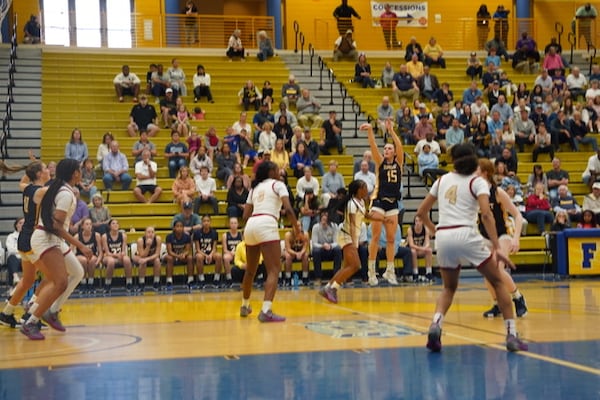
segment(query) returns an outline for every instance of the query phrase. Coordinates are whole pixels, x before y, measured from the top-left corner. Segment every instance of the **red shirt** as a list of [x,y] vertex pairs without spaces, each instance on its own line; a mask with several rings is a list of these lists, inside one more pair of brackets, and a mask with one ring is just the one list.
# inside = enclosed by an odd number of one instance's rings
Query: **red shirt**
[[527,198],[526,211],[537,210],[544,210],[549,211],[551,207],[549,202],[547,198],[539,198],[537,195],[533,194]]
[[387,29],[391,29],[395,27],[397,25],[398,21],[397,14],[396,14],[392,11],[386,12],[388,11],[384,11],[380,16],[380,24],[383,28]]

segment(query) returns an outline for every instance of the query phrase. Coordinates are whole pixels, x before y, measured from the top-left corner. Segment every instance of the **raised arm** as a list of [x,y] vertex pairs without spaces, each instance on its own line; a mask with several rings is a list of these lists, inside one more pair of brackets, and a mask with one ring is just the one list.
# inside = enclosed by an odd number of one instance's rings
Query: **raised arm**
[[404,160],[404,155],[403,146],[401,141],[394,129],[393,124],[391,120],[386,120],[386,126],[387,130],[391,135],[395,146],[396,152],[396,158],[401,166],[403,166]]
[[377,145],[376,138],[375,140],[373,129],[371,125],[367,123],[361,125],[359,129],[362,131],[367,131],[369,143],[372,154],[373,159],[377,165],[381,164],[383,158],[381,154]]

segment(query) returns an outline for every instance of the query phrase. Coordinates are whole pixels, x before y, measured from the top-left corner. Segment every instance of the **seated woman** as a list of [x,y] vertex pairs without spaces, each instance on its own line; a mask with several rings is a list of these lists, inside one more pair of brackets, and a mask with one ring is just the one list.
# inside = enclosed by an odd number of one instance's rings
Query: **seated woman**
[[102,170],[102,163],[104,156],[110,152],[110,145],[114,138],[111,132],[106,132],[103,136],[102,143],[99,144],[97,151],[96,159],[98,163],[96,169]]
[[96,193],[92,198],[92,206],[89,210],[89,215],[92,221],[92,225],[95,232],[97,232],[102,235],[108,231],[108,224],[111,219],[111,214],[108,208],[104,205],[104,201],[102,196],[100,193]]
[[180,168],[175,179],[174,180],[171,188],[173,193],[174,200],[178,205],[182,205],[187,202],[191,202],[195,196],[196,190],[195,183],[194,179],[190,175],[190,169],[186,166]]
[[258,39],[258,49],[257,58],[261,61],[265,61],[269,58],[274,56],[274,52],[272,42],[265,31],[262,30],[257,33]]
[[284,241],[285,245],[284,249],[285,269],[285,276],[283,282],[283,286],[292,287],[292,265],[294,261],[300,261],[302,264],[302,279],[303,285],[308,286],[310,282],[309,281],[309,242],[308,235],[303,235],[300,237],[296,237],[293,231],[287,231],[284,237]]
[[96,175],[93,164],[92,160],[88,158],[83,163],[81,171],[81,181],[79,185],[80,194],[87,198],[90,202],[97,191],[96,182]]
[[81,132],[79,129],[75,128],[72,132],[69,142],[65,145],[65,158],[69,158],[74,159],[82,163],[88,158],[88,150],[87,143],[83,142]]
[[249,192],[247,188],[243,184],[243,180],[241,176],[237,176],[233,178],[233,182],[227,193],[227,214],[230,218],[233,217],[241,218],[245,207]]
[[273,128],[273,131],[276,135],[278,139],[282,139],[284,142],[284,146],[288,153],[291,149],[291,140],[294,134],[292,128],[287,119],[287,115],[281,114],[278,119],[276,123]]
[[305,192],[303,200],[300,207],[300,219],[302,226],[302,230],[305,232],[310,232],[314,224],[318,222],[318,216],[320,208],[320,203],[318,198],[315,194],[312,188],[307,188]]
[[199,64],[197,67],[197,73],[193,77],[193,82],[194,90],[193,88],[194,96],[194,102],[196,103],[202,97],[206,97],[208,102],[213,103],[214,102],[210,88],[211,84],[211,75],[206,73],[203,65]]
[[74,248],[76,256],[84,269],[85,276],[82,282],[83,287],[82,292],[91,294],[95,294],[94,278],[96,269],[100,266],[103,258],[102,253],[103,249],[102,244],[101,235],[93,230],[92,222],[91,218],[87,217],[82,222],[80,230],[75,236],[78,240],[92,251],[93,255],[89,260],[78,248]]
[[161,263],[160,256],[162,248],[162,238],[158,235],[156,235],[154,227],[147,227],[143,236],[137,239],[135,251],[132,251],[133,255],[132,256],[133,263],[138,266],[138,285],[136,288],[136,292],[144,293],[145,287],[146,267],[151,264],[153,268],[153,288],[157,293],[160,289],[160,283]]
[[261,104],[262,96],[261,92],[254,84],[252,80],[248,80],[244,86],[238,93],[239,100],[239,104],[242,105],[245,111],[249,111],[250,105],[253,105],[255,110],[258,111]]
[[438,168],[439,164],[439,160],[437,155],[431,151],[431,146],[428,144],[424,144],[421,151],[418,156],[419,175],[424,179],[426,185],[431,184],[437,180],[439,176],[446,174],[447,172],[446,170]]
[[299,142],[296,147],[296,150],[293,155],[290,162],[293,171],[296,178],[301,178],[304,174],[304,168],[308,166],[308,167],[312,167],[312,160],[306,148],[305,142]]
[[290,165],[290,161],[288,153],[284,147],[284,142],[282,139],[278,139],[275,144],[275,148],[271,153],[271,161],[275,163],[278,167],[280,172],[280,176],[284,176],[287,175],[287,169]]
[[251,186],[251,183],[250,178],[248,175],[244,174],[242,166],[239,162],[236,162],[233,167],[233,171],[232,175],[230,175],[226,183],[226,186],[228,190],[232,187],[234,179],[237,177],[241,178],[243,183],[243,187],[244,187],[249,190]]
[[226,183],[231,175],[233,174],[233,168],[235,163],[239,161],[235,155],[231,153],[230,146],[226,141],[221,147],[221,151],[217,154],[216,158],[217,168],[216,177],[224,183]]
[[540,234],[545,232],[545,224],[551,224],[553,220],[550,203],[544,191],[544,187],[542,183],[537,183],[534,189],[534,193],[527,197],[526,204],[525,219],[531,223],[535,223]]
[[541,164],[534,164],[532,173],[529,176],[526,184],[528,192],[527,194],[531,194],[534,193],[534,188],[538,183],[542,184],[544,188],[544,192],[547,193],[548,191],[548,187],[547,178],[545,172],[544,172]]
[[107,295],[111,294],[112,279],[115,267],[123,267],[125,272],[126,280],[126,288],[127,292],[133,291],[132,280],[132,268],[131,259],[128,255],[127,248],[127,235],[120,228],[118,221],[115,219],[111,219],[108,225],[110,229],[102,236],[103,254],[103,261],[106,268],[106,272],[105,283],[103,293]]
[[360,83],[364,89],[368,87],[374,88],[376,82],[371,76],[371,66],[368,64],[365,53],[360,53],[358,57],[358,61],[355,65],[355,71],[354,78],[355,82]]
[[596,222],[596,217],[595,213],[591,210],[587,209],[582,212],[582,220],[581,222],[577,224],[577,228],[586,229],[594,229],[599,227],[599,226]]

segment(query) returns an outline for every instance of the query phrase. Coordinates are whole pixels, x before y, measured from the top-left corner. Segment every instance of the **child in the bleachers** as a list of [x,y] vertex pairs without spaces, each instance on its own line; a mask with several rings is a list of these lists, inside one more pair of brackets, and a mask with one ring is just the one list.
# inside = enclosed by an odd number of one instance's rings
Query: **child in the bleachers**
[[190,135],[187,139],[188,146],[188,150],[190,154],[190,160],[192,160],[196,155],[198,151],[202,144],[202,142],[198,135],[196,130],[193,126],[190,131]]
[[212,126],[208,130],[205,135],[205,141],[206,147],[208,151],[208,156],[214,161],[214,153],[218,150],[220,141],[217,135],[216,127]]
[[192,115],[194,120],[204,120],[206,115],[205,111],[200,107],[196,106]]
[[97,188],[95,184],[96,176],[92,160],[88,158],[83,162],[83,166],[81,172],[81,181],[79,186],[80,194],[87,198],[91,201],[91,200],[96,193],[97,192]]

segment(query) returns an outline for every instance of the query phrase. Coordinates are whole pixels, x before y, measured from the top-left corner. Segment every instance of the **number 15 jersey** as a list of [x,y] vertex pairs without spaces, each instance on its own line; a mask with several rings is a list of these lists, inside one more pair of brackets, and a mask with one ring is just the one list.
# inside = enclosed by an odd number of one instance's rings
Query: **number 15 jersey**
[[477,222],[479,206],[477,199],[479,195],[484,194],[489,196],[489,188],[487,182],[482,178],[474,174],[467,176],[461,175],[454,172],[450,172],[437,180],[432,186],[430,194],[438,199],[438,203],[439,217],[438,228],[442,228],[462,226],[468,226],[477,227]]

